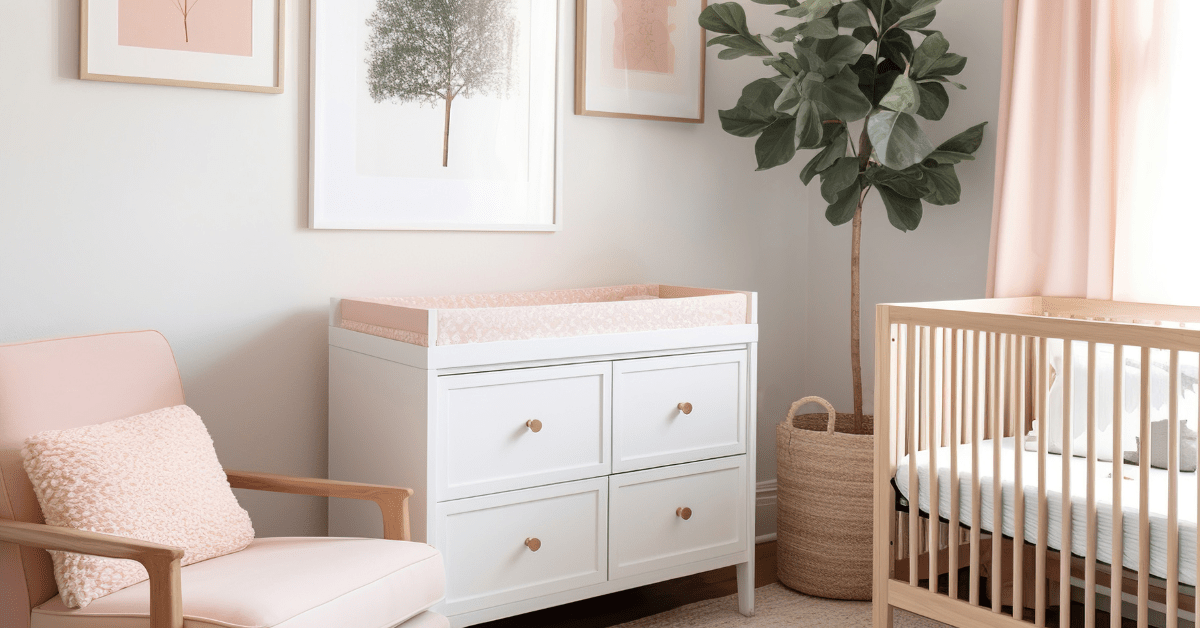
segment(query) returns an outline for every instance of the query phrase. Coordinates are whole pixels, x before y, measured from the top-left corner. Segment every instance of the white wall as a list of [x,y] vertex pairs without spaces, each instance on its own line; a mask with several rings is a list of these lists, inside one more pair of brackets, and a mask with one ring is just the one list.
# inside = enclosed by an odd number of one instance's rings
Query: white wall
[[[266,95],[77,81],[79,0],[0,3],[0,325],[0,342],[151,327],[165,332],[176,352],[189,402],[205,418],[225,466],[315,476],[326,472],[326,309],[329,296],[437,294],[659,282],[753,290],[761,292],[760,477],[774,478],[773,424],[803,390],[807,234],[810,222],[797,167],[754,173],[751,142],[721,132],[715,109],[731,107],[744,84],[766,73],[757,59],[721,62],[709,54],[707,124],[695,125],[568,116],[566,127],[564,232],[553,234],[380,232],[319,232],[306,229],[308,120],[308,1],[288,0],[286,94]],[[243,494],[260,535],[321,534],[327,526],[322,499]],[[751,16],[767,31],[770,8],[751,5]]]
[[[968,86],[965,92],[950,87],[950,107],[941,122],[920,121],[935,145],[976,124],[987,121],[984,141],[974,160],[955,166],[963,191],[959,204],[943,207],[926,204],[920,228],[904,234],[890,225],[877,191],[872,191],[864,212],[861,265],[862,339],[865,412],[873,413],[874,314],[875,304],[953,299],[983,298],[985,292],[995,167],[995,138],[999,103],[1002,0],[948,0],[939,4],[932,27],[942,31],[950,43],[950,51],[968,57],[967,69],[955,80]],[[824,219],[825,204],[816,185],[807,190],[809,227],[806,270],[808,278],[807,313],[809,340],[805,349],[804,393],[826,397],[841,411],[853,411],[849,347],[850,259],[851,225],[833,227]]]

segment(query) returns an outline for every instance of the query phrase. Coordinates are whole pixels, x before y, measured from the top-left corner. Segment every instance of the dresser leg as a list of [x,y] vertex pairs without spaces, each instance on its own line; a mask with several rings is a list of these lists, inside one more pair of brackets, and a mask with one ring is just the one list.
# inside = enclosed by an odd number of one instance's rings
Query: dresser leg
[[751,551],[750,561],[736,565],[739,611],[742,615],[750,617],[754,614],[754,596],[755,592],[754,581],[754,558],[753,551]]

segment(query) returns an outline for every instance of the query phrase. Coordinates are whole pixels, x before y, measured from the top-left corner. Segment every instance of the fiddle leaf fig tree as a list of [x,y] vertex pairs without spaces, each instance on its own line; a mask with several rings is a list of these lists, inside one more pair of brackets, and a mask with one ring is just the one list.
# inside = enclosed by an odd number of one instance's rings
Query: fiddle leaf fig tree
[[[851,297],[851,353],[856,431],[861,431],[864,417],[860,349],[860,288],[859,265],[863,205],[872,189],[878,190],[891,225],[905,232],[919,227],[925,205],[951,205],[959,202],[961,189],[954,165],[972,159],[983,138],[983,122],[935,146],[922,129],[917,119],[940,121],[950,105],[946,85],[966,89],[950,78],[964,71],[967,59],[951,52],[943,33],[930,29],[940,0],[753,0],[760,4],[782,6],[777,14],[797,21],[794,26],[777,28],[765,38],[786,49],[778,52],[764,43],[763,35],[751,33],[743,7],[736,2],[712,3],[700,14],[699,25],[716,34],[707,45],[722,46],[718,58],[763,57],[763,63],[778,73],[746,85],[735,107],[718,112],[724,131],[742,137],[754,137],[758,171],[791,163],[799,150],[815,150],[799,173],[805,186],[819,176],[821,194],[827,204],[826,217],[834,226],[852,222]],[[852,125],[859,125],[857,144],[853,140]]]

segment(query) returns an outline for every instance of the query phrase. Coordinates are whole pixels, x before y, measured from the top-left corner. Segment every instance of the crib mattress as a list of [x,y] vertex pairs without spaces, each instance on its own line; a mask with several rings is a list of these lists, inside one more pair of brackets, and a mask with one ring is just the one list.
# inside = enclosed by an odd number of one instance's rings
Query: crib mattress
[[742,292],[648,284],[611,287],[533,292],[425,297],[398,297],[342,299],[338,327],[426,347],[489,342],[746,324],[752,321],[750,295]]
[[[1178,509],[1180,583],[1196,585],[1197,473],[1180,473]],[[1156,577],[1167,579],[1168,470],[1150,469],[1149,489],[1150,519],[1150,572]],[[1136,570],[1139,563],[1139,468],[1124,464],[1122,481],[1123,560],[1125,567]],[[1111,463],[1096,462],[1097,538],[1096,559],[1110,564],[1113,533]],[[1073,457],[1071,461],[1071,553],[1086,556],[1087,458]],[[1062,455],[1048,454],[1046,480],[1048,511],[1048,547],[1062,551]],[[1000,516],[1002,534],[1015,537],[1014,438],[1006,438],[1002,440],[1001,468],[1002,506]],[[1020,448],[1017,453],[1022,456],[1025,511],[1025,541],[1036,544],[1038,516],[1037,453]],[[981,490],[981,531],[994,532],[997,519],[993,504],[993,441],[985,441],[979,449]],[[958,454],[960,520],[965,525],[972,525],[971,445],[961,445]],[[949,518],[951,500],[949,447],[941,447],[937,454],[940,517]],[[918,504],[921,511],[930,512],[930,473],[928,451],[916,455],[919,492]],[[896,481],[901,494],[911,502],[909,482],[909,455],[899,460]]]

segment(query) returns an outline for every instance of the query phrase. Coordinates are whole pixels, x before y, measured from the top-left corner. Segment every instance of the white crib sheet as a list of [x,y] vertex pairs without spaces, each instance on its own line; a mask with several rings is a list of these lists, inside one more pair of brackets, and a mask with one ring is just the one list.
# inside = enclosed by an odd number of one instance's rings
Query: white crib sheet
[[[1196,585],[1197,473],[1179,473],[1178,517],[1180,536],[1180,583]],[[1150,469],[1150,562],[1152,575],[1167,579],[1168,470]],[[1124,565],[1136,571],[1139,561],[1139,495],[1138,466],[1124,465],[1123,475],[1134,479],[1122,479]],[[1111,463],[1096,462],[1097,540],[1096,558],[1099,562],[1110,563],[1113,531]],[[1074,457],[1071,461],[1071,552],[1077,555],[1086,555],[1087,458]],[[1062,543],[1062,455],[1047,454],[1048,547],[1060,551]],[[1036,544],[1038,516],[1037,452],[1022,451],[1026,541]],[[1015,534],[1014,438],[1004,438],[1002,442],[1002,533],[1011,537]],[[981,530],[988,532],[994,531],[993,482],[993,443],[989,440],[980,443],[979,453],[981,484]],[[960,520],[965,525],[972,524],[971,481],[971,448],[970,444],[960,446],[958,454]],[[948,518],[951,500],[949,447],[941,447],[937,454],[940,517]],[[929,459],[927,450],[917,454],[920,511],[929,512]],[[901,494],[909,501],[909,457],[905,456],[899,462],[896,479]]]

